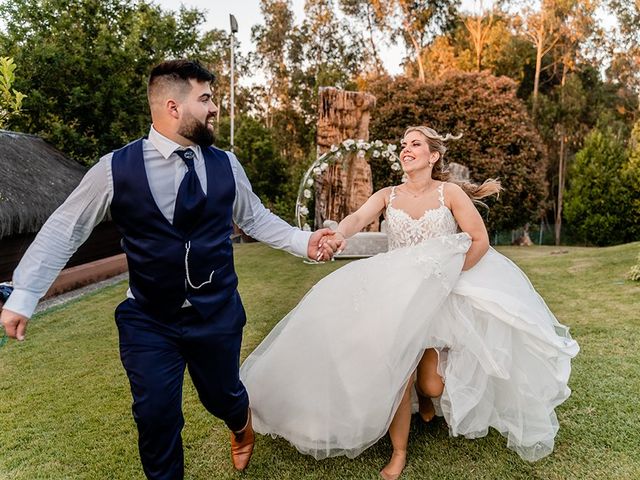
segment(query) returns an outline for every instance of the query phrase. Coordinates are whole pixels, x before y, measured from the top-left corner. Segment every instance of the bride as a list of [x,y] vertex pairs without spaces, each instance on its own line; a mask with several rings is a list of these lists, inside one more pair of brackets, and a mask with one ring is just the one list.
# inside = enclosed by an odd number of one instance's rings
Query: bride
[[443,158],[449,138],[426,127],[410,127],[404,134],[400,158],[407,182],[375,192],[360,209],[341,221],[334,236],[325,238],[335,248],[343,248],[350,237],[385,212],[390,252],[348,264],[319,281],[243,363],[240,374],[250,396],[255,431],[285,438],[300,451],[320,459],[341,454],[353,458],[389,432],[393,450],[392,458],[379,474],[386,479],[397,479],[405,466],[411,413],[417,410],[424,421],[430,421],[437,409],[447,422],[451,435],[475,438],[485,436],[491,426],[507,437],[507,446],[531,462],[552,453],[559,424],[553,409],[569,397],[570,360],[580,350],[565,326],[560,324],[517,266],[489,246],[487,230],[472,201],[500,192],[500,183],[491,179],[480,185],[451,181]]

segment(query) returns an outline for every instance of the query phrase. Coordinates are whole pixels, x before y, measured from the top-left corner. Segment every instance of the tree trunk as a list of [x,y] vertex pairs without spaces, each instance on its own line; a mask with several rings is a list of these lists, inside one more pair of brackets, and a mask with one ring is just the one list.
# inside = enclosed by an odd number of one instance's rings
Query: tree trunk
[[419,72],[419,79],[421,83],[425,83],[426,79],[424,67],[421,55],[422,51],[417,41],[414,36],[409,29],[410,27],[406,21],[405,23],[406,33],[408,34],[412,44],[416,52],[416,58],[418,66]]
[[[382,72],[382,63],[379,57],[377,49],[374,42],[373,35],[374,29],[371,21],[371,17],[368,11],[367,17],[369,37],[369,41],[374,59],[376,67],[376,71],[379,76]],[[367,4],[367,9],[369,9],[371,5]]]
[[[315,227],[320,228],[325,220],[339,221],[359,208],[373,194],[373,187],[371,169],[367,161],[354,154],[346,158],[345,169],[336,164],[329,167],[316,183],[315,208]],[[359,139],[367,141],[369,137],[370,110],[375,104],[375,97],[367,93],[345,91],[330,87],[322,87],[319,92],[319,111],[317,129],[317,145],[318,157],[329,150],[332,145],[338,145],[346,139]],[[378,231],[377,220],[365,230]]]
[[541,39],[536,46],[536,65],[534,77],[534,88],[533,92],[532,113],[532,117],[535,122],[537,113],[538,103],[539,84],[541,71],[541,65],[543,50],[543,43]]
[[[565,163],[566,165],[566,132],[563,124],[561,124],[559,128],[560,134],[560,146],[558,172],[558,186],[557,203],[555,225],[555,244],[556,246],[560,245],[562,220],[563,198],[566,170]],[[565,65],[561,65],[563,69],[561,83],[560,106],[562,110],[564,106],[564,99],[565,95],[564,90],[566,83],[567,69]],[[561,116],[561,122],[563,120]]]
[[482,71],[481,70],[481,61],[483,45],[482,17],[482,1],[480,5],[481,10],[478,16],[477,21],[477,29],[476,33],[477,37],[476,42],[476,67],[478,72]]
[[564,127],[561,125],[560,132],[561,136],[560,141],[560,147],[558,173],[559,177],[558,182],[557,207],[556,211],[555,228],[555,245],[560,246],[562,217],[563,197],[565,178],[565,136]]

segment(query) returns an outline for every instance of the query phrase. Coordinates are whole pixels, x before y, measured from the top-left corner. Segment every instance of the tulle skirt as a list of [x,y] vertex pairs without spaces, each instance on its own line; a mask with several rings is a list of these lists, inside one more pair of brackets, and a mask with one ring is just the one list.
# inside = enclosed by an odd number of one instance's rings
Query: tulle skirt
[[418,246],[402,248],[346,265],[319,281],[243,363],[240,376],[249,393],[255,431],[285,438],[302,452],[320,459],[337,455],[356,456],[385,435],[405,390],[426,348],[439,350],[439,369],[446,386],[436,404],[439,413],[444,416],[452,434],[475,438],[486,435],[491,426],[508,438],[508,446],[530,462],[551,453],[559,424],[553,409],[569,396],[570,359],[578,353],[578,347],[516,265],[492,249],[470,271],[460,272],[471,240],[465,233],[429,239]]

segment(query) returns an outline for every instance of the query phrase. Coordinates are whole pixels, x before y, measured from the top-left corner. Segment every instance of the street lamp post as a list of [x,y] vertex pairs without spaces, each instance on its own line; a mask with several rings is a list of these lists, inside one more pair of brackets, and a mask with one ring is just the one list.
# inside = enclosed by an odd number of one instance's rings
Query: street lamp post
[[230,110],[230,148],[233,153],[234,149],[234,109],[235,105],[234,92],[235,89],[234,84],[234,44],[235,36],[234,34],[238,32],[238,25],[234,15],[230,14],[230,26],[231,30],[230,43]]

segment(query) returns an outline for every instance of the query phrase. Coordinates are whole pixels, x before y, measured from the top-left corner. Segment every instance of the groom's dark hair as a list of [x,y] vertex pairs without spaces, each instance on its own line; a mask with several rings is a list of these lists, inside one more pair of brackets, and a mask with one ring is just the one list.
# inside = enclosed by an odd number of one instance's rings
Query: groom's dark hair
[[178,87],[182,93],[187,93],[192,89],[189,80],[193,79],[198,81],[211,83],[215,81],[215,75],[206,69],[201,63],[196,60],[178,59],[163,62],[155,66],[152,70],[149,77],[147,90],[149,101],[151,104],[153,94],[167,87]]

